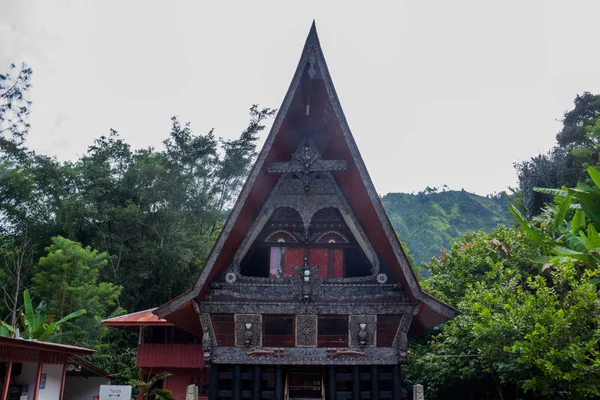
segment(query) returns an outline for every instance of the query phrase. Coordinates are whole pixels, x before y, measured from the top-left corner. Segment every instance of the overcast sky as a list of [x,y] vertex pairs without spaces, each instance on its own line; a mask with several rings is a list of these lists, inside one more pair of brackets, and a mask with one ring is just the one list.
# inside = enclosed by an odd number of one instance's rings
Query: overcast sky
[[600,94],[600,52],[598,48],[600,1],[394,1],[390,2],[308,1],[295,2],[281,1],[96,1],[0,0],[0,70],[6,70],[10,63],[26,62],[33,68],[31,149],[65,160],[76,160],[94,139],[114,128],[135,148],[160,145],[169,132],[171,115],[191,122],[196,134],[214,128],[217,135],[232,139],[247,125],[250,104],[278,108],[288,87],[312,20],[316,19],[321,44],[345,114],[379,193],[420,191],[427,186],[445,185],[482,194],[503,190],[517,183],[513,163],[552,148],[564,112],[572,108],[575,95],[587,91]]

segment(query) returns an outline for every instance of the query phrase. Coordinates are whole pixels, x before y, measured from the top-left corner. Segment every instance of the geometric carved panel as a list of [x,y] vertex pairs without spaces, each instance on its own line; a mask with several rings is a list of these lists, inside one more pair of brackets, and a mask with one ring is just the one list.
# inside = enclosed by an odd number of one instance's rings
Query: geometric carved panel
[[[248,330],[251,337],[250,346],[253,347],[262,346],[261,334],[262,330],[262,316],[259,314],[235,314],[235,342],[236,346],[242,347],[246,346],[245,342],[247,333]],[[249,330],[246,328],[246,324],[252,324]]]
[[317,347],[317,315],[296,315],[296,347]]
[[360,347],[360,340],[359,336],[360,328],[360,324],[365,324],[366,338],[366,346],[371,347],[376,347],[376,337],[377,315],[349,315],[349,347]]

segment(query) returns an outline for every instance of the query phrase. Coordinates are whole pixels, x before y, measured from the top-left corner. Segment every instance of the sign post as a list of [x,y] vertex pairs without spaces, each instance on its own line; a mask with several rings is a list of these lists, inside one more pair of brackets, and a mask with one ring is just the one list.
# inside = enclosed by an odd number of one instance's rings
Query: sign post
[[131,400],[132,387],[129,385],[100,385],[99,400]]

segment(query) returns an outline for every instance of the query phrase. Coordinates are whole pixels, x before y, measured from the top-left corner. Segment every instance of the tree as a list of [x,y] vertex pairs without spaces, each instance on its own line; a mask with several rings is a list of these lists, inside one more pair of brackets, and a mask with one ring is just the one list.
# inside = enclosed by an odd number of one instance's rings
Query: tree
[[21,144],[30,126],[27,119],[31,102],[25,99],[25,94],[31,86],[30,82],[32,71],[33,70],[23,63],[19,69],[12,63],[9,72],[4,73],[0,73],[0,150],[6,152],[13,152],[17,146]]
[[100,321],[108,316],[112,310],[117,309],[117,299],[122,289],[110,283],[98,281],[100,271],[107,263],[105,253],[101,253],[88,247],[84,247],[79,243],[58,236],[52,238],[52,244],[46,250],[48,254],[40,259],[36,267],[32,282],[32,290],[48,303],[48,315],[54,320],[59,320],[78,309],[83,308],[87,310],[87,315],[72,322],[66,323],[67,330],[64,334],[62,341],[81,344],[92,345],[98,340],[101,334]]
[[593,128],[599,124],[600,110],[600,95],[594,95],[585,91],[582,95],[577,95],[574,101],[575,107],[564,114],[563,126],[560,132],[556,135],[557,144],[548,154],[541,154],[526,161],[515,163],[519,180],[519,187],[522,192],[527,218],[540,214],[545,202],[551,201],[551,197],[546,196],[542,193],[537,193],[532,189],[536,187],[559,188],[563,186],[573,187],[579,182],[585,182],[587,178],[586,168],[600,165],[600,131]]
[[25,234],[20,243],[17,243],[15,238],[5,238],[5,242],[0,249],[0,254],[2,254],[2,261],[0,265],[0,275],[1,281],[0,285],[3,292],[3,301],[5,308],[9,315],[10,319],[10,326],[15,327],[18,321],[18,316],[21,309],[21,304],[19,300],[21,296],[22,289],[31,271],[33,265],[32,260],[33,252],[31,248],[31,239]]
[[572,399],[597,397],[600,393],[600,331],[598,327],[598,302],[595,285],[589,282],[573,262],[554,259],[551,268],[544,268],[530,260],[547,252],[550,246],[538,245],[525,233],[512,229],[500,228],[490,234],[473,234],[456,243],[451,250],[430,264],[431,279],[424,282],[427,290],[456,306],[462,313],[455,319],[413,344],[409,357],[409,380],[425,383],[431,398],[463,397],[499,399],[534,398],[559,398]]
[[51,340],[57,336],[60,329],[61,325],[86,313],[84,309],[77,310],[65,316],[59,320],[54,322],[48,322],[48,318],[46,314],[46,306],[44,302],[40,302],[34,310],[29,291],[25,290],[23,294],[24,313],[21,313],[21,323],[22,331],[18,331],[17,325],[9,325],[0,320],[0,336],[17,336],[17,331],[20,337],[28,339],[44,341]]

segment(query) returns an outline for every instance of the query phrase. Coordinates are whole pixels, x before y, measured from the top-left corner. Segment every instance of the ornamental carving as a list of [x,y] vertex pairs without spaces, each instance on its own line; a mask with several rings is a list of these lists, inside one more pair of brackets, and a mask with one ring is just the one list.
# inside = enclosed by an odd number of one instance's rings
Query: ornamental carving
[[412,321],[413,315],[412,311],[409,313],[403,314],[394,340],[392,346],[397,349],[399,362],[405,361],[407,355],[408,347],[408,340],[407,333],[409,328]]
[[349,347],[372,347],[376,346],[376,337],[377,315],[350,315],[348,324],[349,330]]
[[202,340],[202,344],[204,360],[206,364],[210,364],[212,359],[212,350],[216,344],[215,342],[214,329],[213,331],[212,321],[209,313],[200,313],[200,321],[203,331]]
[[235,314],[235,340],[236,346],[243,347],[256,347],[262,345],[261,335],[262,327],[262,316],[259,314]]
[[296,347],[317,347],[317,315],[296,315]]
[[304,257],[304,263],[303,267],[293,266],[292,268],[297,272],[291,278],[292,287],[297,299],[306,303],[310,302],[314,302],[316,298],[320,295],[321,287],[323,279],[320,275],[315,274],[315,271],[320,268],[320,265],[316,265],[312,267],[308,267],[308,259]]

